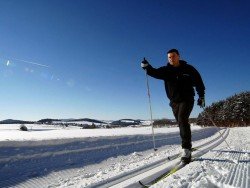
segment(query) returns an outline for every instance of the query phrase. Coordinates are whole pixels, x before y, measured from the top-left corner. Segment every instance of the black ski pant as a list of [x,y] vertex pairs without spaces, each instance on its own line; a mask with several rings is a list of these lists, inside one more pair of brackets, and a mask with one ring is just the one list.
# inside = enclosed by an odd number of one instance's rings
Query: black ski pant
[[182,142],[182,148],[185,149],[190,149],[192,148],[191,137],[191,130],[189,122],[189,117],[193,108],[194,104],[194,99],[191,99],[186,101],[175,103],[177,102],[171,102],[170,105],[172,108],[173,113],[177,122],[179,126],[180,134]]

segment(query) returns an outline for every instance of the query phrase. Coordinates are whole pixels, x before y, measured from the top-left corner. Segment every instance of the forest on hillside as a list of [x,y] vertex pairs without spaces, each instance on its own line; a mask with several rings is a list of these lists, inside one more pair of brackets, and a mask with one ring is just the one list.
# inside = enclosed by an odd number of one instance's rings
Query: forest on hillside
[[207,126],[211,126],[212,124],[210,117],[214,122],[217,126],[229,127],[244,126],[249,126],[250,124],[250,91],[246,91],[227,98],[227,99],[216,102],[205,108],[205,110],[198,115],[197,119],[197,123],[198,125]]

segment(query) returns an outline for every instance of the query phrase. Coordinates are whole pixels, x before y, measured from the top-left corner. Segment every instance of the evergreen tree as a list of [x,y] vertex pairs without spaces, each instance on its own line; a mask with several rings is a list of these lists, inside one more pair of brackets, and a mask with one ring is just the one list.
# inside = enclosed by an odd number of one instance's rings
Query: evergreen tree
[[235,94],[235,95],[224,100],[219,101],[210,105],[210,106],[206,107],[204,111],[198,115],[197,122],[198,125],[209,126],[213,125],[207,116],[209,114],[217,126],[231,127],[236,126],[246,126],[250,125],[250,93],[248,90],[247,92],[243,92],[239,94]]

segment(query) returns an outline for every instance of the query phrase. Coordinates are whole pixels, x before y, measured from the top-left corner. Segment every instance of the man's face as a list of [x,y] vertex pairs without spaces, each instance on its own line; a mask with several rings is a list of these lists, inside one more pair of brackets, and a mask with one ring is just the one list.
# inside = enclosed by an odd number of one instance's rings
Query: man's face
[[177,53],[173,52],[174,53],[168,53],[168,60],[171,65],[175,66],[179,66],[179,61],[180,57]]

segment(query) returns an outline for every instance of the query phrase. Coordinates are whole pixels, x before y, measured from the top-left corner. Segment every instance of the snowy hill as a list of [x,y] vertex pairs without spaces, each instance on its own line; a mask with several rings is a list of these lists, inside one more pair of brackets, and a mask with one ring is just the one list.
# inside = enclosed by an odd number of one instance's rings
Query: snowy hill
[[150,121],[145,120],[141,120],[137,119],[138,120],[128,119],[124,119],[112,121],[112,120],[107,121],[105,120],[100,120],[87,118],[73,119],[75,118],[63,119],[55,119],[45,118],[47,119],[42,119],[36,122],[23,121],[19,120],[14,120],[10,119],[8,120],[4,120],[0,121],[0,124],[42,124],[60,126],[66,127],[71,126],[77,126],[83,128],[111,128],[118,127],[137,126],[135,127],[141,126],[145,126],[150,125]]
[[8,119],[0,121],[0,124],[31,124],[35,122],[30,121],[16,120],[12,119]]

